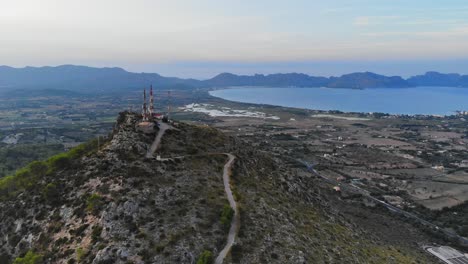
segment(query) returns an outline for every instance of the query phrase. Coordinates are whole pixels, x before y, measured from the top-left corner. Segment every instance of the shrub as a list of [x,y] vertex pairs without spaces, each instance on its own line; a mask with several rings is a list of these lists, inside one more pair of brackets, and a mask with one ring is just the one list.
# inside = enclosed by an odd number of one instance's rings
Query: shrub
[[227,204],[225,204],[221,213],[221,219],[220,219],[222,224],[227,228],[230,226],[231,221],[234,214],[234,210]]
[[19,257],[14,260],[13,264],[41,264],[42,262],[42,255],[37,254],[30,250],[27,253],[24,257]]
[[197,261],[197,264],[212,264],[213,262],[213,255],[211,251],[206,250],[202,252],[202,253],[199,257]]
[[238,202],[242,201],[241,200],[241,196],[237,188],[235,187],[233,187],[232,190],[233,195],[235,200]]
[[195,155],[199,153],[199,148],[196,146],[192,144],[193,145],[188,146],[187,149],[187,153],[190,155]]
[[[93,139],[85,143],[79,145],[73,148],[69,151],[70,155],[74,158],[89,154],[89,153],[97,150],[98,142],[98,140],[97,139]],[[100,143],[103,144],[103,142]]]
[[3,197],[7,197],[10,193],[16,189],[16,184],[14,176],[7,176],[0,179],[0,196]]
[[4,199],[7,198],[12,197],[18,193],[19,191],[31,188],[35,186],[37,181],[38,177],[32,174],[29,166],[19,170],[13,175],[4,177],[0,179],[0,199]]
[[97,225],[96,225],[92,227],[92,235],[91,233],[92,242],[95,243],[98,241],[99,241],[101,234],[103,228],[101,226]]
[[70,235],[71,234],[75,236],[83,236],[84,231],[89,227],[89,224],[84,224],[79,227],[70,231]]
[[48,167],[46,163],[41,161],[32,161],[28,166],[30,169],[31,173],[39,177],[43,177],[47,172],[48,171]]
[[35,175],[34,176],[28,166],[27,168],[23,168],[17,171],[15,175],[17,185],[23,188],[27,189],[32,187],[35,185],[37,178]]
[[42,193],[43,197],[50,203],[52,204],[56,204],[60,199],[60,194],[59,190],[56,185],[57,184],[51,183],[49,183],[43,188]]
[[59,169],[64,169],[68,168],[71,164],[71,158],[69,153],[62,153],[52,157],[47,160],[47,164],[49,165],[49,173],[51,173]]
[[68,152],[59,154],[51,157],[46,161],[35,161],[29,164],[25,167],[19,170],[13,175],[0,178],[0,200],[8,199],[15,196],[19,192],[35,187],[39,179],[48,174],[50,174],[59,169],[65,169],[71,166],[73,161],[82,156],[96,149],[97,144],[97,140],[92,140],[92,141],[82,144],[72,149]]
[[76,249],[76,258],[78,263],[82,262],[83,261],[86,254],[85,250],[84,250],[80,247]]
[[71,166],[73,161],[83,156],[88,154],[93,151],[97,150],[97,138],[88,142],[79,145],[71,149],[67,152],[56,155],[48,159],[46,163],[49,167],[49,173],[54,171],[58,169],[65,169]]
[[0,178],[4,176],[10,175],[14,173],[17,169],[27,166],[30,162],[38,159],[44,157],[48,157],[54,155],[58,153],[63,152],[63,144],[21,144],[5,148],[0,147]]
[[95,193],[89,196],[86,201],[86,210],[94,214],[97,214],[101,209],[104,204],[104,200],[103,199],[100,195]]
[[231,254],[232,262],[236,263],[240,263],[240,262],[243,252],[242,246],[238,244],[234,244],[231,249]]
[[63,226],[63,222],[55,220],[56,221],[50,221],[49,228],[48,226],[48,231],[51,233],[56,233],[60,231]]

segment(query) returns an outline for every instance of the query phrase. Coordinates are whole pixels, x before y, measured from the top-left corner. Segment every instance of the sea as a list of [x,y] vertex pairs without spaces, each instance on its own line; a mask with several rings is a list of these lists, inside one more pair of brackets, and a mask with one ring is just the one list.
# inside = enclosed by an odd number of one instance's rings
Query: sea
[[456,114],[456,111],[468,111],[468,88],[446,87],[425,87],[403,88],[380,88],[358,89],[334,88],[306,88],[284,87],[236,87],[210,91],[210,95],[227,100],[239,102],[258,104],[262,104],[318,110],[336,110],[344,112],[381,113],[409,115],[451,115]]

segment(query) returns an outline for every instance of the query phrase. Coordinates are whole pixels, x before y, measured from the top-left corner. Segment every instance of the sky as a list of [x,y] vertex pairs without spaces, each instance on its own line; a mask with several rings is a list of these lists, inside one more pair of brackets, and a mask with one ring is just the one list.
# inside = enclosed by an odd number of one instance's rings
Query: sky
[[425,0],[259,0],[84,0],[77,1],[65,0],[0,0],[0,65],[7,65],[16,67],[73,64],[93,66],[115,66],[136,72],[156,72],[169,76],[207,78],[222,72],[231,72],[239,74],[294,72],[328,76],[360,71],[371,71],[383,74],[409,76],[431,70],[468,74],[468,0],[429,1]]

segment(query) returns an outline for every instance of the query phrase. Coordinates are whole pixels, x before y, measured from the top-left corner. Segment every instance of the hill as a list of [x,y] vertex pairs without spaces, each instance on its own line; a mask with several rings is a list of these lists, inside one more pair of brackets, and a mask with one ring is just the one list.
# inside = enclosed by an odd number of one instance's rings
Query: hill
[[369,72],[363,73],[355,73],[344,75],[340,77],[331,77],[327,85],[328,87],[337,88],[401,88],[410,87],[411,85],[406,81],[402,78],[398,76],[389,77]]
[[135,128],[140,116],[132,113],[121,113],[112,135],[97,152],[97,142],[91,142],[42,162],[36,162],[10,176],[0,180],[0,263],[7,263],[14,259],[35,259],[43,263],[159,263],[209,263],[224,247],[232,215],[224,191],[222,172],[227,159],[223,153],[230,153],[236,157],[232,170],[231,187],[240,210],[241,227],[235,243],[224,263],[400,263],[433,263],[417,244],[427,242],[425,237],[397,220],[369,212],[365,221],[384,222],[388,227],[377,229],[408,236],[396,243],[379,231],[369,232],[337,210],[337,200],[328,198],[314,177],[294,170],[283,160],[249,146],[239,139],[224,134],[213,128],[179,123],[164,135],[158,153],[163,159],[147,158],[147,151],[152,143],[155,135],[141,133]]
[[468,87],[468,76],[466,75],[454,74],[456,73],[448,74],[444,74],[436,72],[428,72],[423,75],[414,76],[408,79],[408,81],[411,85],[418,86],[438,86],[459,87]]
[[328,78],[322,77],[315,77],[304,74],[295,73],[281,74],[276,74],[266,75],[258,74],[251,76],[240,75],[236,75],[229,73],[223,73],[218,75],[211,79],[205,81],[204,83],[210,86],[218,87],[221,86],[273,86],[271,87],[280,86],[284,87],[287,86],[312,87],[317,87],[326,86],[328,83]]

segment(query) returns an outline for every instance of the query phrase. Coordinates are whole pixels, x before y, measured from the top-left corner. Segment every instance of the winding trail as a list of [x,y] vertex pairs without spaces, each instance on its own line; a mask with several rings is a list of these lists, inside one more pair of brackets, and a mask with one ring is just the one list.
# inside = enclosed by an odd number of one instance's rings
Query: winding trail
[[240,228],[240,217],[239,212],[236,201],[233,196],[230,184],[230,178],[232,166],[235,160],[235,156],[229,153],[225,153],[229,158],[228,162],[224,165],[223,178],[224,185],[228,200],[231,207],[234,211],[234,215],[231,222],[231,226],[229,232],[226,245],[223,249],[219,254],[215,261],[215,264],[222,264],[224,259],[227,255],[231,249]]
[[174,129],[173,127],[165,123],[161,122],[159,126],[159,130],[157,135],[146,155],[147,158],[152,158],[154,153],[157,149],[166,130],[170,129]]
[[[233,196],[230,184],[230,178],[232,170],[232,166],[234,162],[236,157],[229,153],[212,153],[206,155],[225,155],[229,158],[224,166],[223,173],[223,182],[225,191],[231,208],[233,209],[234,213],[228,235],[226,244],[215,260],[215,264],[222,264],[225,258],[230,251],[234,243],[239,231],[240,227],[240,215],[237,204]],[[175,128],[165,123],[160,123],[159,131],[146,155],[147,158],[153,158],[153,155],[157,149],[166,130]],[[179,157],[167,158],[162,158],[158,157],[158,160],[162,161],[167,160],[171,160],[184,158],[187,156],[177,156]],[[196,156],[202,156],[200,155],[193,155]]]

